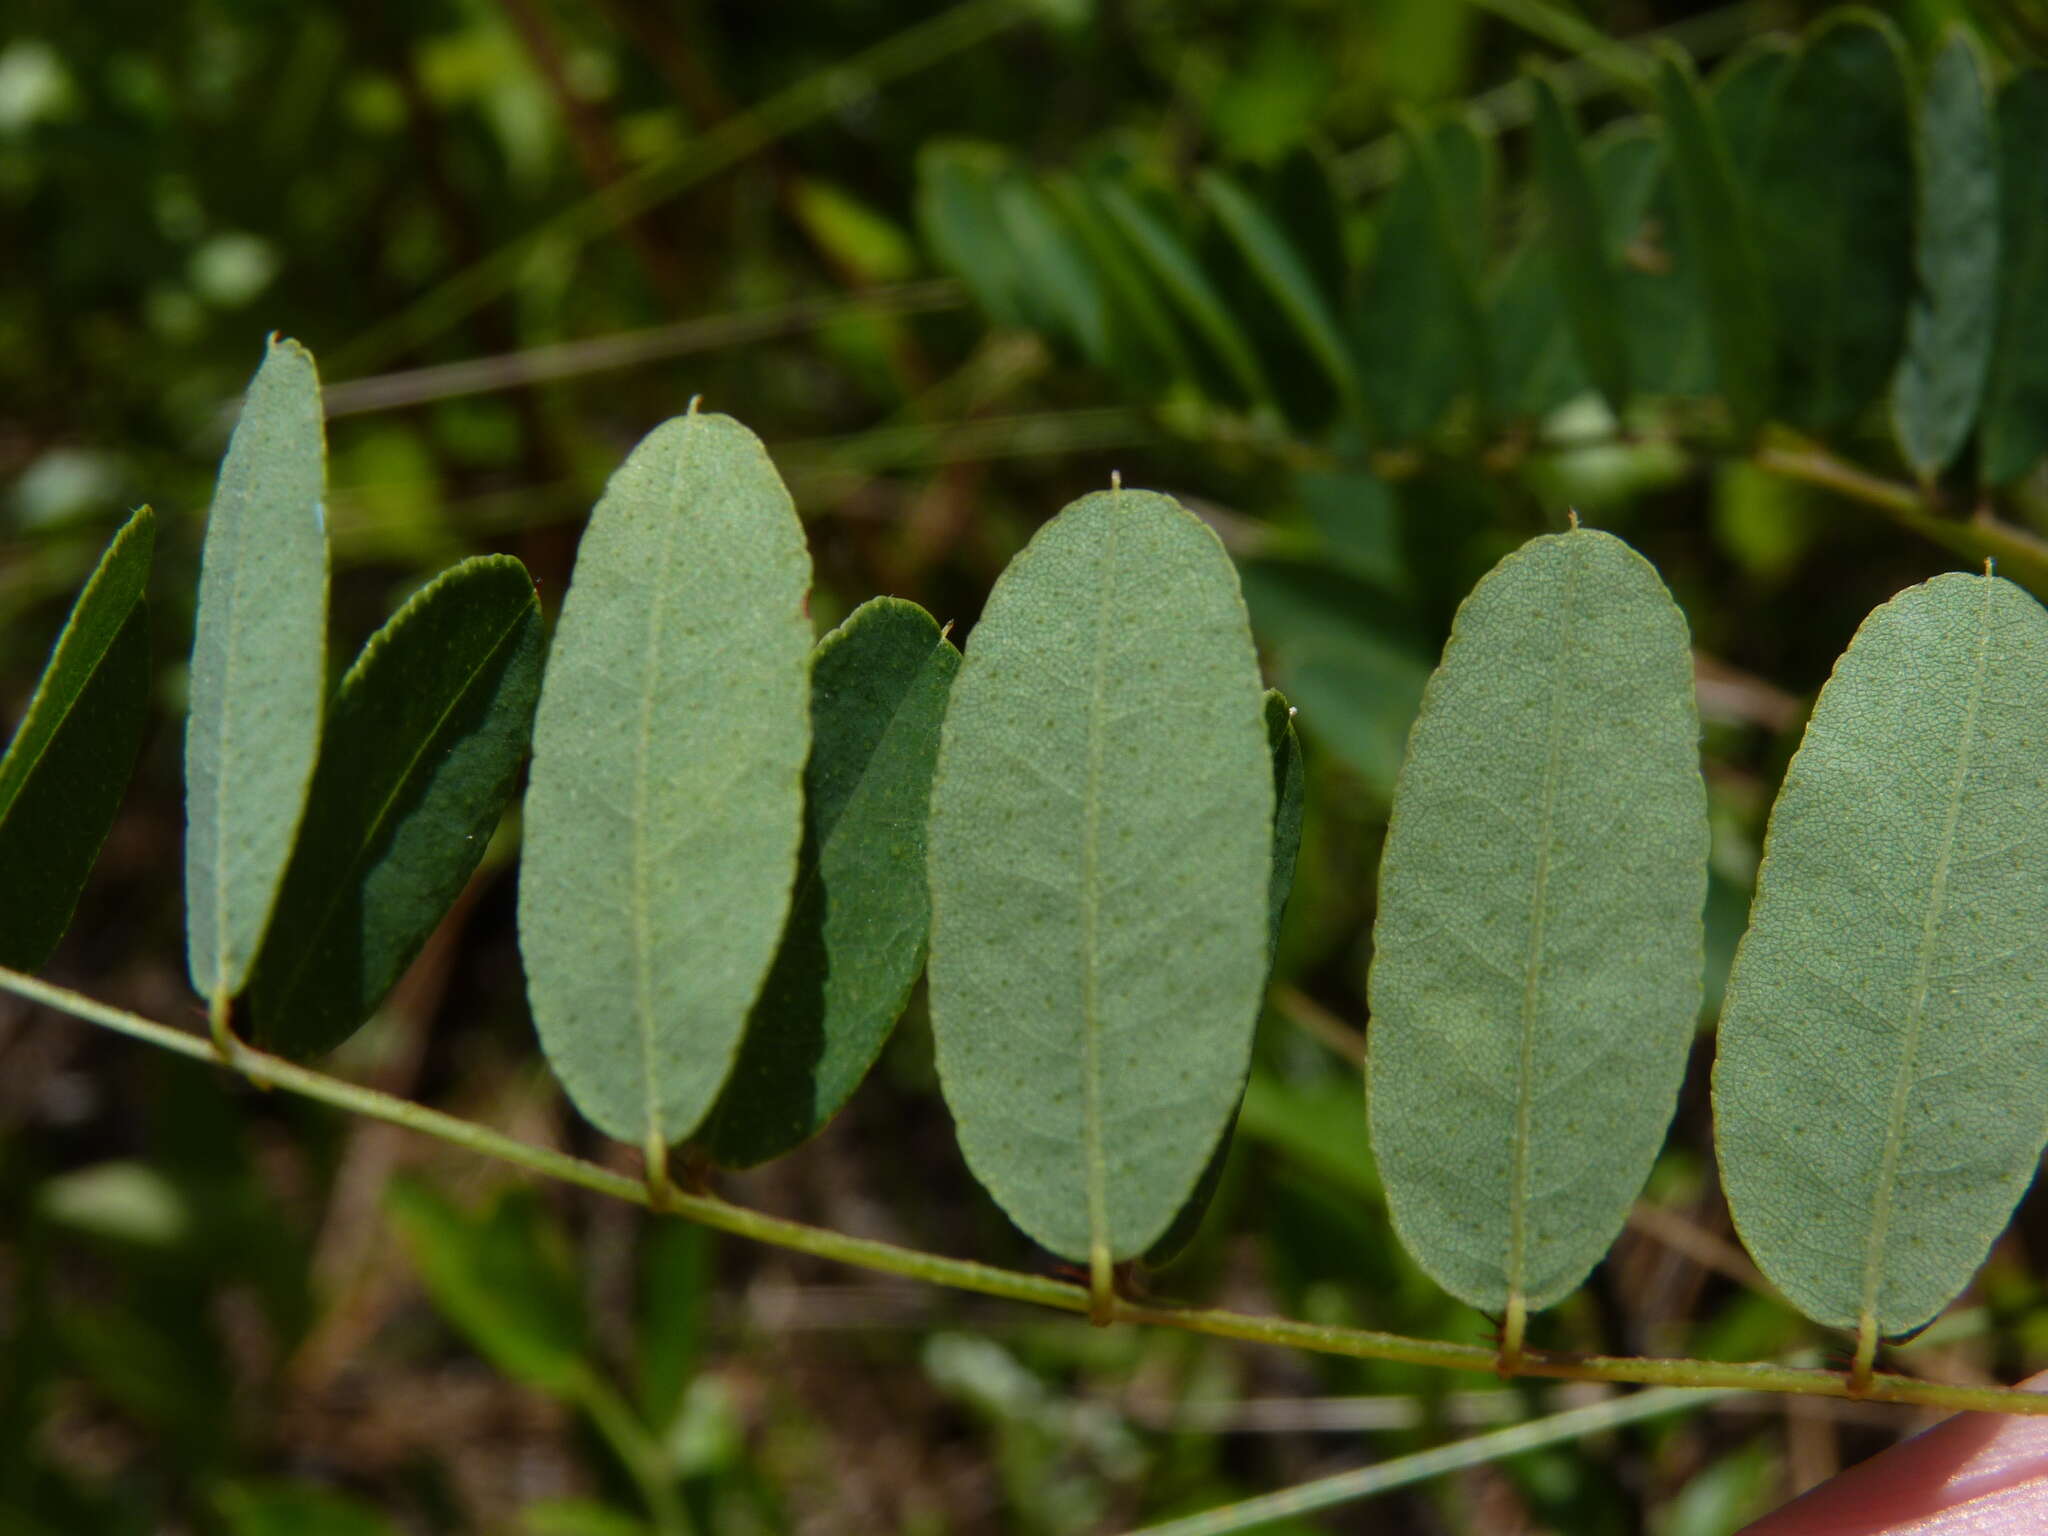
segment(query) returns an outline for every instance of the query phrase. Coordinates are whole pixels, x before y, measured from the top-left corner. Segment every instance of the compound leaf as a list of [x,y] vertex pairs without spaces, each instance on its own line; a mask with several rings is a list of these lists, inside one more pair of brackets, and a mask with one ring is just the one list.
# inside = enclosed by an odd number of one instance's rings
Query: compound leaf
[[882,596],[859,607],[816,648],[811,691],[812,748],[805,774],[805,833],[788,921],[732,1073],[698,1138],[714,1161],[729,1167],[748,1167],[779,1155],[813,1136],[847,1101],[875,1060],[905,1005],[924,959],[930,914],[925,849],[931,782],[949,692],[961,658],[929,614],[915,603]]
[[613,475],[584,535],[542,686],[526,805],[520,893],[520,940],[542,1049],[580,1111],[603,1131],[653,1150],[687,1137],[716,1099],[783,930],[802,830],[802,772],[810,741],[808,555],[792,502],[757,437],[728,416],[692,413],[656,427]]
[[1215,535],[1166,496],[1117,490],[1080,499],[1040,531],[999,580],[968,646],[942,734],[930,826],[931,1006],[940,1076],[970,1168],[1021,1228],[1053,1251],[1095,1267],[1144,1252],[1184,1205],[1231,1113],[1243,1082],[1267,967],[1274,796],[1255,655],[1235,574]]
[[1700,998],[1708,826],[1686,624],[1651,566],[1607,534],[1582,530],[1535,539],[1494,568],[1460,607],[1443,659],[1429,683],[1395,795],[1382,864],[1370,993],[1370,1126],[1398,1234],[1424,1269],[1458,1298],[1491,1313],[1544,1307],[1570,1292],[1611,1243],[1648,1174],[1674,1108]]
[[1777,89],[1756,177],[1755,201],[1761,244],[1777,327],[1778,410],[1787,422],[1818,435],[1841,430],[1884,389],[1897,364],[1913,293],[1914,200],[1911,117],[1901,45],[1888,25],[1865,13],[1845,12],[1815,28]]
[[22,721],[0,762],[0,935],[0,966],[29,971],[43,964],[61,938],[119,806],[148,718],[150,654],[147,614],[143,596],[153,553],[155,514],[145,506],[115,535],[71,610]]
[[541,616],[531,580],[521,563],[507,555],[466,560],[421,590],[367,643],[334,697],[300,832],[250,984],[251,1037],[266,1048],[302,1060],[336,1047],[366,1019],[415,957],[477,866],[513,788],[538,694],[543,651]]
[[1997,115],[2000,168],[2000,281],[1995,342],[1982,418],[1982,475],[1987,484],[2004,485],[2030,472],[2048,451],[2048,157],[2041,148],[2048,140],[2048,70],[2035,68],[2015,76],[2000,93]]
[[2048,782],[2048,613],[2004,579],[1948,574],[1904,592],[1867,617],[1821,693],[1772,814],[1754,907],[1726,990],[1714,1083],[1717,1145],[1734,1220],[1756,1262],[1797,1307],[1819,1323],[1895,1336],[1926,1322],[1966,1285],[2034,1174],[2048,1130],[2048,1069],[2038,1030],[2048,1002],[2048,828],[2039,812]]
[[1982,398],[1996,325],[1999,254],[1999,168],[1986,61],[1969,33],[1958,27],[1932,64],[1921,106],[1918,131],[1919,212],[1915,250],[1918,284],[1907,318],[1906,347],[1893,383],[1892,420],[1902,454],[1923,481],[1937,478],[1961,449],[1973,427]]
[[243,987],[257,953],[292,847],[318,751],[326,685],[324,646],[329,561],[324,520],[325,446],[318,378],[312,355],[297,342],[273,338],[246,395],[220,473],[203,547],[185,742],[187,821],[185,877],[189,976],[196,990],[220,1008]]

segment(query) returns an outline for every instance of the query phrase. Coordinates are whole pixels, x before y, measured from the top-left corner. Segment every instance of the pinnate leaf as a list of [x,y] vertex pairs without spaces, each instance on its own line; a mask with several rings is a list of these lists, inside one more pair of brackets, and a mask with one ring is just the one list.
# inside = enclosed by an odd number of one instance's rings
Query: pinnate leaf
[[941,1079],[970,1168],[1021,1228],[1056,1253],[1097,1266],[1144,1252],[1184,1205],[1232,1111],[1243,1079],[1267,967],[1274,795],[1256,662],[1234,572],[1215,535],[1167,497],[1115,490],[1082,498],[1041,530],[1000,579],[969,643],[945,723],[933,793],[929,860],[932,897],[931,1009]]
[[2003,578],[1949,574],[1904,592],[1866,618],[1821,694],[1773,811],[1750,926],[1740,945],[1724,1003],[1714,1084],[1717,1147],[1735,1224],[1764,1273],[1811,1319],[1892,1336],[1924,1324],[1966,1285],[2033,1175],[2048,1131],[2048,1059],[2040,1048],[2040,1021],[2048,1011],[2048,827],[2040,812],[2048,782],[2048,613]]
[[802,772],[810,741],[808,678],[812,631],[804,610],[811,566],[792,501],[757,438],[728,416],[692,413],[655,428],[613,476],[586,529],[542,685],[526,804],[520,894],[520,939],[541,1046],[579,1110],[604,1132],[650,1149],[675,1143],[694,1130],[717,1096],[783,929],[802,829]]
[[116,813],[139,748],[148,715],[150,656],[147,611],[143,599],[154,547],[154,513],[145,506],[116,534],[67,618],[21,724],[0,759],[0,924],[0,966],[29,971],[44,963],[62,935]]
[[1613,1241],[1648,1173],[1674,1108],[1699,1004],[1708,828],[1686,624],[1652,568],[1617,538],[1579,529],[1533,540],[1494,569],[1460,607],[1442,663],[1429,683],[1396,791],[1383,859],[1370,986],[1370,1126],[1397,1231],[1421,1266],[1458,1298],[1489,1312],[1543,1308],[1572,1290]]
[[185,875],[188,967],[194,988],[219,1006],[241,989],[254,962],[291,851],[317,755],[326,684],[324,656],[328,558],[324,519],[325,445],[318,379],[313,358],[299,343],[273,338],[247,393],[221,469],[203,548],[185,743],[187,822]]
[[331,1050],[362,1024],[414,958],[477,866],[510,794],[524,753],[540,681],[543,641],[539,606],[524,566],[507,555],[466,560],[420,591],[365,646],[334,699],[296,845],[250,984],[251,1035],[263,1047],[301,1060]]
[[787,926],[731,1075],[699,1138],[712,1159],[726,1166],[747,1167],[779,1155],[812,1136],[844,1105],[875,1060],[908,999],[924,960],[930,915],[925,853],[931,782],[948,695],[961,658],[929,614],[913,602],[881,596],[861,606],[817,647],[811,689],[812,748],[805,772],[805,833]]
[[1618,300],[1619,290],[1597,191],[1575,121],[1551,82],[1541,74],[1530,77],[1536,103],[1533,127],[1537,174],[1547,211],[1553,271],[1574,340],[1587,371],[1617,416],[1626,409],[1630,391],[1629,362]]

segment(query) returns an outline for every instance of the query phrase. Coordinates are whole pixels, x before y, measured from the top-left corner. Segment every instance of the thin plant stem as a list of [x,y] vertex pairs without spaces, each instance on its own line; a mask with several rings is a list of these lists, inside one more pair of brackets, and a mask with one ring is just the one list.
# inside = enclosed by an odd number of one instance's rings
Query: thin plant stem
[[577,1399],[637,1486],[658,1536],[695,1536],[694,1525],[676,1487],[675,1475],[669,1459],[625,1401],[609,1384],[594,1375],[585,1375]]
[[[230,1068],[252,1081],[411,1130],[523,1170],[646,1207],[655,1202],[646,1182],[389,1094],[309,1069],[232,1040],[226,1062],[208,1039],[1,967],[0,990],[197,1061]],[[1950,1410],[2048,1416],[2048,1396],[2014,1389],[1956,1386],[1879,1372],[1860,1393],[1843,1372],[1762,1362],[1740,1363],[1523,1350],[1512,1375],[1846,1398]],[[669,1184],[660,1197],[662,1211],[723,1232],[823,1259],[951,1288],[1086,1315],[1093,1310],[1084,1285],[850,1236],[759,1212]],[[1109,1320],[1339,1356],[1501,1374],[1501,1355],[1491,1347],[1213,1309],[1140,1303],[1114,1297]]]

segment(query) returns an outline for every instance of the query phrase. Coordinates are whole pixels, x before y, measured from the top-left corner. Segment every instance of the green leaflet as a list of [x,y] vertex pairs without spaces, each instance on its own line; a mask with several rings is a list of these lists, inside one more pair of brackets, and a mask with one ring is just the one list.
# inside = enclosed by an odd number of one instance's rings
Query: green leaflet
[[2001,241],[1997,333],[1984,402],[1981,441],[1983,479],[1990,485],[2004,485],[2030,472],[2048,450],[2048,156],[2041,152],[2048,139],[2048,70],[2035,68],[2015,76],[2000,93],[1997,116],[2000,165]]
[[1957,27],[1931,67],[1920,110],[1918,130],[1919,208],[1915,252],[1918,286],[1907,316],[1906,345],[1893,381],[1892,422],[1902,454],[1923,482],[1936,478],[1961,450],[1977,418],[1996,328],[1999,239],[1999,169],[1986,62],[1969,32]]
[[1785,38],[1767,35],[1751,41],[1717,68],[1707,86],[1711,109],[1726,146],[1732,168],[1746,195],[1753,196],[1756,178],[1770,130],[1775,98],[1797,55],[1794,46]]
[[327,596],[327,542],[324,522],[325,442],[317,372],[311,353],[294,341],[273,339],[248,391],[221,468],[204,544],[192,658],[185,749],[187,816],[185,879],[188,967],[193,987],[219,1010],[245,985],[290,855],[317,755],[326,683],[324,655]]
[[965,282],[979,303],[998,324],[1021,327],[1037,324],[1019,294],[1023,279],[996,200],[996,184],[1007,157],[990,145],[939,140],[925,145],[917,161],[917,216],[920,230],[942,266]]
[[1579,357],[1617,418],[1626,410],[1630,392],[1629,359],[1618,300],[1619,287],[1598,196],[1575,121],[1548,79],[1540,74],[1530,79],[1536,105],[1533,123],[1536,169],[1547,211],[1552,270]]
[[1732,1212],[1745,1244],[1774,1284],[1816,1322],[1895,1336],[1928,1321],[1966,1285],[2033,1175],[2048,1131],[2048,1061],[2040,1051],[2039,1022],[2048,1007],[2048,845],[2040,809],[2048,775],[2048,614],[2004,579],[1948,574],[1902,593],[1866,619],[1821,693],[1773,811],[1752,916],[1726,991],[1714,1085],[1717,1145]]
[[[1293,722],[1294,711],[1283,694],[1270,688],[1264,695],[1263,708],[1275,795],[1268,897],[1269,922],[1268,971],[1270,975],[1299,854],[1305,805],[1305,774],[1299,737]],[[1170,1262],[1192,1241],[1214,1197],[1227,1162],[1237,1114],[1234,1109],[1230,1125],[1218,1140],[1193,1192],[1165,1233],[1144,1252],[1145,1262],[1156,1267]],[[1240,1083],[1239,1106],[1245,1091]]]
[[1157,393],[1177,379],[1195,377],[1194,363],[1175,317],[1170,313],[1165,298],[1153,286],[1136,257],[1112,229],[1094,188],[1079,176],[1068,174],[1049,179],[1046,194],[1084,250],[1108,296],[1107,314],[1111,327],[1112,366],[1122,381]]
[[1651,566],[1607,534],[1583,530],[1537,538],[1499,564],[1461,605],[1442,662],[1429,684],[1396,792],[1382,863],[1370,989],[1370,1127],[1398,1234],[1423,1268],[1452,1294],[1489,1313],[1546,1307],[1571,1291],[1611,1243],[1646,1178],[1673,1111],[1699,1006],[1708,833],[1686,624]]
[[1678,210],[1708,328],[1718,384],[1738,433],[1749,434],[1760,425],[1769,409],[1773,378],[1774,338],[1764,276],[1746,205],[1721,130],[1706,105],[1688,59],[1668,46],[1662,54],[1655,81]]
[[1776,409],[1788,423],[1817,435],[1841,431],[1884,390],[1896,367],[1913,293],[1914,200],[1910,113],[1901,45],[1889,26],[1864,12],[1841,12],[1816,27],[1776,91],[1756,178],[1754,203],[1778,336]]
[[812,748],[805,774],[805,832],[789,919],[730,1077],[698,1137],[714,1161],[729,1167],[750,1167],[786,1152],[818,1132],[842,1107],[871,1067],[905,1005],[924,960],[930,912],[925,862],[926,821],[942,720],[960,656],[928,613],[912,602],[883,596],[862,605],[817,646],[811,685]]
[[473,1216],[461,1211],[417,1177],[393,1181],[385,1197],[388,1214],[404,1240],[422,1284],[435,1305],[499,1371],[550,1394],[572,1400],[580,1399],[589,1378],[583,1309],[574,1271],[533,1190],[511,1188],[500,1193],[488,1210]]
[[1201,194],[1221,226],[1342,398],[1355,405],[1361,397],[1354,358],[1334,311],[1298,251],[1267,212],[1241,184],[1220,172],[1204,171],[1199,182]]
[[539,687],[543,647],[540,609],[524,566],[507,555],[464,561],[416,594],[367,644],[344,679],[329,712],[303,822],[250,983],[251,1037],[259,1045],[298,1060],[337,1047],[366,1019],[417,954],[475,869],[514,787]]
[[1040,531],[999,580],[967,649],[942,735],[930,817],[931,1007],[941,1081],[970,1167],[1017,1224],[1048,1248],[1095,1268],[1144,1252],[1184,1204],[1228,1119],[1243,1079],[1267,965],[1274,798],[1256,662],[1234,571],[1214,535],[1166,496],[1115,490],[1080,499]]
[[1032,177],[1020,168],[1012,168],[999,180],[994,193],[996,211],[1017,260],[1035,312],[1047,317],[1040,325],[1054,336],[1067,338],[1083,358],[1105,369],[1115,365],[1114,323],[1110,305],[1091,265]]
[[61,939],[121,801],[149,715],[150,647],[144,591],[153,557],[155,517],[145,506],[115,535],[73,607],[22,720],[0,763],[0,923],[0,966],[27,971],[42,965]]
[[1271,393],[1258,357],[1221,296],[1168,216],[1119,180],[1105,177],[1094,185],[1102,207],[1141,263],[1221,364],[1223,373],[1239,404],[1249,405],[1267,399]]
[[809,558],[791,500],[757,438],[728,416],[691,413],[655,428],[612,477],[585,531],[541,690],[526,811],[520,894],[520,939],[541,1046],[579,1110],[606,1133],[653,1149],[687,1137],[715,1100],[782,932],[802,829],[802,772],[809,745]]
[[1384,200],[1372,258],[1365,271],[1352,318],[1366,400],[1375,432],[1389,443],[1408,443],[1431,432],[1460,392],[1485,398],[1489,382],[1485,329],[1475,278],[1493,175],[1493,145],[1460,116],[1429,130],[1406,124],[1407,166]]
[[213,1499],[228,1536],[395,1536],[397,1528],[374,1507],[314,1484],[237,1481],[220,1486]]

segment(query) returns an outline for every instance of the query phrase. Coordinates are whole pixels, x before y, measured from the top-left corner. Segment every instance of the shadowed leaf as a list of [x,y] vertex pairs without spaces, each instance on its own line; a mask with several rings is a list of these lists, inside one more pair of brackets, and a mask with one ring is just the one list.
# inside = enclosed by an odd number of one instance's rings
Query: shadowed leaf
[[1628,352],[1622,328],[1618,284],[1599,198],[1575,121],[1550,82],[1538,74],[1529,81],[1537,105],[1533,125],[1537,174],[1546,207],[1553,272],[1577,350],[1588,374],[1618,417],[1627,407],[1630,389]]
[[44,963],[61,939],[119,806],[147,724],[150,675],[148,617],[143,595],[152,560],[155,518],[148,507],[138,510],[112,540],[67,618],[21,723],[0,763],[0,941],[0,966],[30,971]]
[[251,1035],[263,1047],[302,1060],[339,1046],[367,1018],[419,951],[479,863],[512,790],[527,739],[540,680],[543,644],[539,605],[524,566],[506,555],[464,561],[419,592],[367,643],[334,698],[296,846],[250,984]]
[[699,1137],[712,1159],[726,1166],[745,1168],[779,1155],[813,1136],[844,1105],[875,1060],[904,1007],[923,962],[930,918],[925,852],[930,787],[948,695],[961,658],[928,613],[915,603],[883,596],[864,604],[818,645],[812,673],[812,747],[805,775],[805,835],[789,917],[777,955],[748,1025],[736,1065]]
[[2000,280],[1995,341],[1982,416],[1982,476],[1988,484],[2002,486],[2030,472],[2048,452],[2048,153],[2048,70],[2035,68],[2015,76],[2000,93],[1997,115],[2000,168]]

